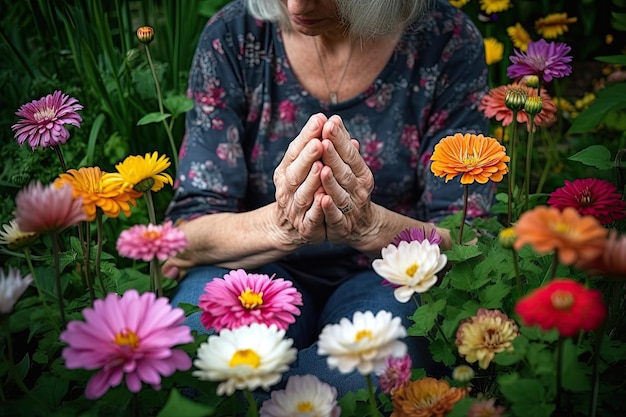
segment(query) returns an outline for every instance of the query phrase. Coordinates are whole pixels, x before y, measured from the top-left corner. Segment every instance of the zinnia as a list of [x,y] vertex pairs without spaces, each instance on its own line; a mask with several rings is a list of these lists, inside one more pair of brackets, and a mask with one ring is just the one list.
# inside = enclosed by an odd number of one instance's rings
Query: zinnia
[[390,417],[443,417],[454,408],[454,404],[463,398],[467,392],[466,390],[449,386],[448,382],[429,377],[426,377],[409,383],[397,392],[392,398],[393,410]]
[[79,128],[83,118],[76,112],[84,107],[75,99],[57,90],[52,94],[22,105],[16,113],[21,119],[11,127],[19,145],[23,145],[26,140],[33,150],[39,146],[43,147],[54,146],[66,143],[69,137],[69,132],[65,126],[66,124],[73,125]]
[[302,296],[293,286],[292,282],[281,278],[273,279],[264,274],[249,274],[243,269],[230,271],[221,278],[215,278],[205,285],[205,293],[200,296],[198,306],[203,310],[200,320],[207,329],[214,329],[217,333],[226,328],[232,329],[253,323],[263,323],[269,326],[273,324],[279,329],[287,329],[291,323],[295,322],[295,316],[300,314],[299,306],[303,305]]
[[162,261],[183,251],[187,246],[188,242],[183,231],[174,226],[171,221],[167,221],[161,225],[136,225],[128,229],[121,232],[116,243],[116,247],[120,255],[133,259],[140,260],[149,261],[156,258]]
[[154,191],[158,191],[164,187],[165,183],[173,184],[172,177],[163,171],[171,165],[169,158],[164,155],[158,156],[158,152],[153,152],[152,154],[146,153],[144,157],[140,156],[129,156],[123,161],[116,166],[117,173],[108,173],[102,177],[102,182],[103,186],[108,188],[125,189],[131,188],[138,192]]
[[507,69],[508,78],[515,79],[529,75],[537,75],[546,82],[550,82],[554,78],[562,78],[571,74],[571,64],[572,56],[566,55],[571,51],[571,47],[564,43],[560,42],[552,42],[548,43],[543,39],[529,43],[526,52],[521,52],[518,50],[514,50],[514,56],[509,57],[512,64]]
[[111,293],[104,299],[95,299],[93,307],[83,310],[84,322],[75,320],[69,322],[66,330],[61,333],[60,340],[69,344],[63,350],[62,354],[68,369],[101,369],[88,382],[84,395],[89,399],[99,398],[111,387],[119,385],[125,375],[127,388],[132,392],[139,392],[143,381],[159,391],[162,376],[168,376],[179,370],[188,370],[191,366],[191,359],[184,351],[172,348],[173,346],[193,342],[190,329],[182,324],[185,318],[184,311],[178,308],[172,308],[167,298],[156,298],[155,293],[147,292],[140,296],[136,290],[132,289],[125,292],[123,296]]
[[588,331],[596,329],[606,317],[606,308],[602,300],[602,293],[597,290],[587,288],[583,285],[571,279],[565,278],[558,278],[533,291],[518,301],[515,310],[526,325],[531,326],[536,324],[545,330],[556,328],[561,335],[566,337],[575,336],[581,331]]
[[321,381],[315,375],[293,375],[288,380],[285,389],[272,392],[271,398],[263,403],[259,411],[261,417],[291,417],[296,416],[319,417],[339,417],[341,413],[341,408],[338,404],[337,399],[337,389]]
[[508,171],[506,163],[511,159],[506,154],[506,149],[496,139],[479,135],[458,133],[452,136],[445,137],[436,144],[431,158],[431,170],[437,177],[445,177],[446,182],[462,173],[461,184],[471,184],[475,181],[482,184],[486,183],[490,180],[498,183]]
[[7,274],[5,275],[4,271],[0,269],[0,314],[9,314],[13,309],[17,301],[27,289],[33,279],[30,274],[22,277],[19,270],[9,267]]

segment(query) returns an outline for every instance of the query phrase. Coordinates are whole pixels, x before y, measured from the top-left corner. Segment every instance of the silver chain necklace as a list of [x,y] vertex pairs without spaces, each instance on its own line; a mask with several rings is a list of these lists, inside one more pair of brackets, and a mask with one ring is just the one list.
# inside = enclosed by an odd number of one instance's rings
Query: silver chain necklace
[[323,75],[324,80],[327,88],[331,104],[338,104],[338,92],[340,89],[342,84],[351,60],[354,48],[353,42],[351,43],[350,52],[348,58],[340,76],[338,84],[335,90],[331,89],[326,72],[324,64],[322,59],[317,41],[317,37],[314,37],[314,42],[319,62]]

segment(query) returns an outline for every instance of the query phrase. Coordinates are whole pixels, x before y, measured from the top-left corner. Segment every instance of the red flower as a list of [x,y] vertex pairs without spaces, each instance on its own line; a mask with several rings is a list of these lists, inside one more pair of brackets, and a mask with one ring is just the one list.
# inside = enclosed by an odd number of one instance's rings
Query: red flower
[[556,327],[561,335],[567,337],[577,335],[580,330],[587,331],[596,329],[605,318],[607,313],[606,308],[602,300],[602,293],[597,290],[587,288],[581,284],[568,278],[557,278],[520,299],[515,308],[516,312],[527,326],[538,325],[545,331]]

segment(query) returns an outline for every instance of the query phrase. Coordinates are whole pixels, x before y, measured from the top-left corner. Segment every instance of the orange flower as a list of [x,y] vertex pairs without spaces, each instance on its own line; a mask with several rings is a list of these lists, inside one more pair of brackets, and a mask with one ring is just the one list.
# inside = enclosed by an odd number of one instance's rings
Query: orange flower
[[447,382],[443,380],[439,380],[429,377],[410,382],[402,388],[395,392],[392,400],[393,410],[391,417],[442,417],[453,409],[455,403],[461,399],[466,395],[467,391],[463,389],[455,388],[451,388]]
[[575,208],[567,207],[561,212],[558,208],[543,206],[538,206],[522,214],[513,228],[518,237],[513,247],[518,250],[527,244],[531,245],[536,252],[544,254],[556,251],[560,262],[565,265],[572,265],[577,262],[583,262],[595,258],[604,251],[606,244],[606,237],[608,232],[594,216],[581,216]]
[[602,276],[618,280],[623,280],[626,276],[626,235],[620,235],[616,229],[612,229],[609,233],[604,250],[594,259],[579,262],[575,265],[590,275],[597,276]]
[[490,180],[497,182],[501,181],[504,175],[509,171],[506,163],[511,159],[506,154],[506,149],[496,139],[479,135],[458,133],[444,138],[435,146],[432,158],[431,170],[437,177],[445,177],[446,182],[462,173],[461,184],[471,184],[475,181],[482,184]]
[[111,218],[117,218],[122,210],[126,216],[130,216],[131,212],[130,206],[136,206],[136,200],[142,194],[131,189],[124,189],[114,186],[105,186],[102,182],[102,178],[106,173],[101,171],[99,167],[84,167],[77,170],[71,169],[64,173],[60,174],[54,183],[59,187],[65,184],[71,185],[73,189],[73,193],[74,197],[82,196],[83,202],[83,207],[88,217],[87,221],[93,221],[96,216],[97,207],[101,208],[104,214]]

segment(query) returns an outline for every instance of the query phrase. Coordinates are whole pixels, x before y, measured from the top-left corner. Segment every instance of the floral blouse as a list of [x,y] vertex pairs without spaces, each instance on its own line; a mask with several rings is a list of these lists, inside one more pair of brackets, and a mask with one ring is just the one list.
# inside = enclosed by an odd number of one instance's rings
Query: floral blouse
[[[481,34],[466,15],[444,1],[436,1],[427,16],[406,29],[386,66],[372,84],[358,96],[335,104],[323,102],[309,94],[296,79],[286,55],[280,29],[275,23],[257,21],[247,13],[242,0],[234,0],[212,17],[201,34],[189,78],[188,95],[196,105],[187,113],[185,138],[180,151],[179,171],[175,181],[175,194],[166,214],[169,219],[193,218],[206,213],[247,211],[275,201],[274,172],[288,146],[312,114],[322,112],[327,115],[340,114],[351,136],[361,142],[360,151],[376,179],[371,200],[390,209],[421,220],[437,220],[462,208],[463,189],[458,180],[445,181],[431,174],[429,167],[434,145],[443,137],[457,133],[486,133],[487,121],[477,107],[487,88],[487,71]],[[356,269],[369,267],[369,261],[352,249],[326,244],[303,248],[285,259],[283,263],[295,270],[308,271],[332,281]],[[495,190],[490,185],[471,186],[468,215],[475,216],[487,213]]]

